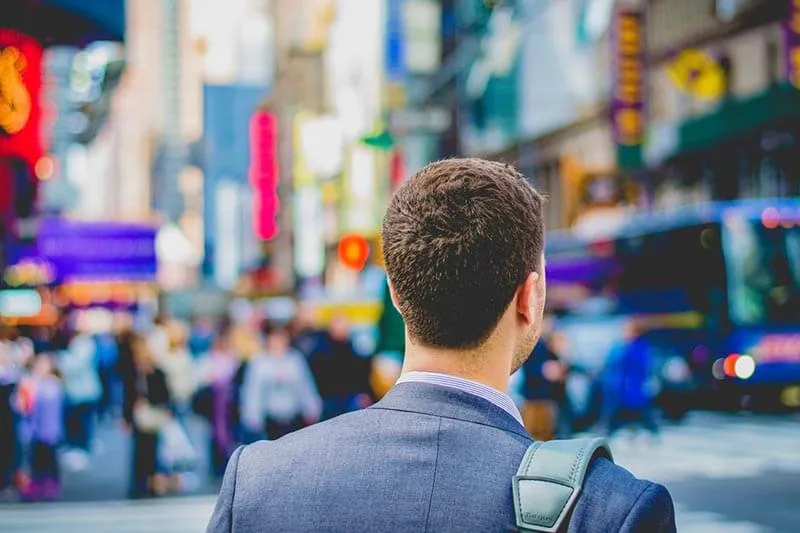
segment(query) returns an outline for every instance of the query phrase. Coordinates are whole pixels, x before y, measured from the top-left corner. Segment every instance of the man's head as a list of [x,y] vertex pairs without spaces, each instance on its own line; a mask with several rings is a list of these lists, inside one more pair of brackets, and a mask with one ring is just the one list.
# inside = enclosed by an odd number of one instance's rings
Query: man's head
[[525,361],[539,335],[545,298],[543,252],[544,244],[543,199],[518,171],[505,164],[478,159],[450,159],[431,164],[422,169],[399,189],[387,209],[382,228],[384,259],[395,302],[406,323],[409,339],[415,345],[452,350],[471,350],[481,347],[496,331],[500,323],[504,324],[503,334],[513,336],[514,348],[513,371]]

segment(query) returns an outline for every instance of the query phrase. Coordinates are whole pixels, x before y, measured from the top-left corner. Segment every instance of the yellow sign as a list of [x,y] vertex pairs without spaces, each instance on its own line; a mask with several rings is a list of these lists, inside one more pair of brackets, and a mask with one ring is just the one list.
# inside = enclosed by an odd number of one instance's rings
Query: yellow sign
[[784,26],[784,37],[786,60],[787,77],[790,83],[796,88],[800,89],[800,0],[792,0],[788,19]]
[[22,79],[22,73],[27,65],[25,58],[16,47],[10,46],[0,51],[0,126],[7,134],[15,134],[24,128],[30,116],[32,108],[31,97]]
[[350,323],[356,325],[373,325],[378,323],[382,309],[382,305],[380,301],[356,301],[352,302],[337,302],[323,303],[312,305],[316,324],[323,327],[329,324],[334,316],[342,316]]
[[644,94],[645,90],[644,55],[645,48],[643,19],[636,11],[622,11],[617,14],[615,37],[613,43],[615,47],[614,56],[614,95],[612,106],[615,139],[618,144],[633,146],[641,144],[644,130]]
[[680,52],[674,60],[668,65],[667,70],[668,77],[678,89],[696,98],[704,100],[717,100],[724,95],[726,83],[724,72],[714,57],[704,51],[691,49]]

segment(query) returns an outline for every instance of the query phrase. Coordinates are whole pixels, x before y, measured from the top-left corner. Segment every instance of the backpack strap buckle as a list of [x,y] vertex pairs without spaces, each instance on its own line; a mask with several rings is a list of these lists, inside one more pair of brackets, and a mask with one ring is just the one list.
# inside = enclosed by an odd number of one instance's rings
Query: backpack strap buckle
[[592,460],[597,457],[604,457],[613,461],[612,452],[603,438],[588,438],[568,440],[537,442],[529,447],[517,472],[512,481],[516,520],[517,525],[521,531],[531,531],[545,533],[556,533],[566,518],[579,496],[587,470]]

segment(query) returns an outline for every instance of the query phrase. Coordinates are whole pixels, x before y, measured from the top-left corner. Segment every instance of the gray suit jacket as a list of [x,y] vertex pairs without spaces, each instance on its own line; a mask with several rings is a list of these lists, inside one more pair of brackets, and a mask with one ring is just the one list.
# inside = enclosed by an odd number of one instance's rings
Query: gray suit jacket
[[[393,531],[413,532],[516,531],[511,481],[531,440],[525,430],[512,416],[486,400],[454,389],[421,383],[397,384],[382,401],[370,408],[321,423],[272,442],[260,442],[238,449],[230,460],[208,532],[370,532]],[[669,493],[660,485],[636,479],[629,472],[602,458],[594,461],[585,479],[584,488],[565,529],[570,532],[667,532],[675,530],[673,505]]]

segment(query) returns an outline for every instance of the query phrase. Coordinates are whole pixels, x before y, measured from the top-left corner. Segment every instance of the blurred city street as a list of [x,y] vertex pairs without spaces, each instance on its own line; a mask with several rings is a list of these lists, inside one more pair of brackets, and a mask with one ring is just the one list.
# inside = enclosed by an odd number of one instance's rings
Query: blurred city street
[[[77,472],[64,472],[61,501],[105,501],[126,499],[127,487],[124,482],[128,479],[129,465],[126,459],[130,457],[130,438],[121,428],[119,424],[108,424],[100,427],[94,445],[92,461],[88,469]],[[199,444],[196,448],[199,456],[198,463],[198,473],[190,475],[185,483],[187,493],[214,493],[218,487],[209,481],[205,468],[208,462],[206,447]],[[189,425],[189,432],[193,442],[202,443],[208,440],[207,426],[194,419]]]
[[[790,533],[796,531],[800,518],[798,501],[800,482],[800,455],[796,451],[800,433],[800,418],[759,415],[728,415],[697,413],[689,416],[684,424],[664,427],[660,441],[654,445],[622,433],[611,441],[616,461],[639,476],[661,482],[669,488],[676,501],[678,529],[681,533]],[[65,477],[64,500],[77,502],[47,505],[35,504],[13,504],[0,507],[0,530],[4,533],[66,533],[99,532],[136,533],[154,531],[186,532],[203,530],[214,505],[215,496],[201,493],[215,490],[210,483],[204,482],[194,491],[199,494],[146,502],[122,502],[126,465],[108,454],[99,454],[95,467],[85,473]],[[109,427],[100,433],[99,440],[107,447],[126,447],[122,432]],[[203,428],[196,426],[198,437]]]
[[798,504],[800,481],[800,456],[797,452],[797,444],[800,437],[800,417],[785,418],[762,415],[725,415],[697,413],[690,416],[684,425],[665,427],[660,442],[651,448],[622,435],[611,442],[618,463],[630,469],[635,475],[655,480],[666,485],[673,495],[677,508],[678,531],[698,533],[727,532],[743,533],[796,531],[800,520],[800,508]]
[[[619,465],[668,487],[675,500],[679,532],[790,533],[800,532],[800,0],[3,0],[0,12],[0,533],[200,532],[209,519],[227,461],[240,445],[284,435],[379,402],[408,380],[457,389],[506,410],[537,443],[605,433]],[[626,524],[653,519],[671,530],[668,498],[656,488],[644,498],[619,468],[620,479],[601,484],[608,517],[625,512]],[[330,493],[347,500],[331,518],[371,528],[359,509],[380,493],[343,480]],[[517,505],[518,521],[568,519],[600,529],[597,506],[588,504],[557,517]],[[300,481],[319,439],[304,448],[288,479]],[[262,460],[253,479],[278,482],[272,467]],[[407,498],[428,508],[427,524],[439,524],[421,490]],[[386,423],[366,434],[407,430],[406,423]],[[476,439],[453,439],[467,458]],[[437,436],[433,476],[442,483]],[[441,511],[453,529],[458,507]],[[490,519],[496,515],[477,511],[464,520]],[[277,490],[253,490],[290,496],[287,482]],[[389,460],[402,439],[380,452]],[[501,479],[505,499],[519,496]],[[344,463],[362,454],[336,455]]]

